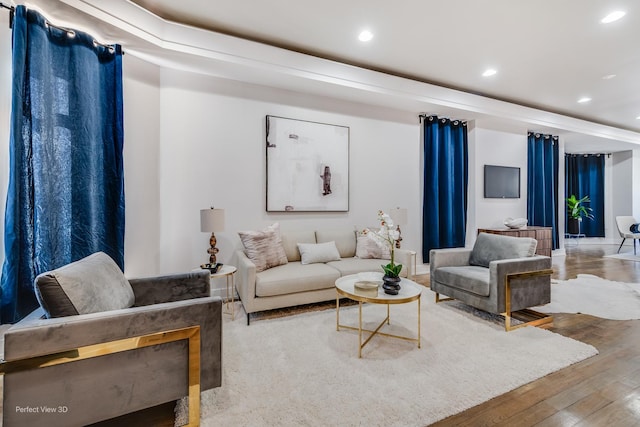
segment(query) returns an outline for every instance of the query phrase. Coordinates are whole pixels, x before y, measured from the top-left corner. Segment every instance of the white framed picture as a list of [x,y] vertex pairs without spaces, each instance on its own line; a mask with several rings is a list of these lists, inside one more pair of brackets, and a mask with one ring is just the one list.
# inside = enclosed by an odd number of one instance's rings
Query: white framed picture
[[266,120],[266,164],[267,168],[266,191],[266,208],[268,212],[333,211],[349,211],[349,127],[299,120],[267,115]]

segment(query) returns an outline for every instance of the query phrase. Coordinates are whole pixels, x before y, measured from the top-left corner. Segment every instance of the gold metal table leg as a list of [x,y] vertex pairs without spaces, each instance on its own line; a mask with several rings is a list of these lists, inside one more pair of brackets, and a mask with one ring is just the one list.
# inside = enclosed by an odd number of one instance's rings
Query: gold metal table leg
[[363,302],[359,301],[359,326],[358,330],[359,334],[359,347],[358,352],[359,358],[361,358],[362,348],[363,347],[362,340],[362,303]]
[[418,335],[418,348],[421,348],[421,298],[418,298],[417,302],[418,308],[418,329],[417,327]]
[[336,330],[338,331],[340,330],[339,313],[340,307],[339,300],[339,296],[337,296],[336,299]]

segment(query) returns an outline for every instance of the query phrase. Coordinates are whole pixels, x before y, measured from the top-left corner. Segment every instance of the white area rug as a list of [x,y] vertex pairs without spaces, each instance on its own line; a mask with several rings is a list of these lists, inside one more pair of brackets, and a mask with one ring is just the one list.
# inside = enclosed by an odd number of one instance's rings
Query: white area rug
[[551,303],[534,309],[546,313],[581,313],[614,320],[627,320],[640,319],[640,284],[610,281],[593,275],[585,274],[579,274],[576,278],[565,281],[561,280],[553,280],[551,287]]
[[638,255],[634,255],[633,252],[627,252],[629,253],[624,253],[608,255],[604,256],[604,258],[609,258],[627,260],[631,261],[640,262],[640,251]]
[[[202,393],[201,426],[423,426],[464,410],[598,353],[594,347],[542,329],[528,327],[507,333],[501,325],[475,318],[472,314],[435,304],[433,292],[425,289],[422,298],[422,348],[418,349],[415,343],[379,336],[374,337],[364,349],[362,360],[357,357],[357,331],[343,330],[337,333],[335,309],[275,319],[255,321],[248,327],[242,319],[226,322],[223,331],[223,387]],[[417,303],[391,306],[391,325],[387,331],[401,335],[416,336]],[[386,306],[365,305],[362,318],[377,325],[385,316]],[[341,308],[341,324],[357,325],[357,306]],[[177,425],[184,423],[184,405],[178,407]]]

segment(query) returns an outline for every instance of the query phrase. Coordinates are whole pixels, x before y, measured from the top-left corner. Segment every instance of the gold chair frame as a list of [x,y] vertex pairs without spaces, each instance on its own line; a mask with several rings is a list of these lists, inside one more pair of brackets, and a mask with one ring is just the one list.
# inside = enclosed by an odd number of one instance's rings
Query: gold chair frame
[[42,368],[127,351],[187,339],[188,343],[188,410],[189,418],[188,427],[195,427],[200,425],[200,326],[193,326],[178,329],[149,334],[80,347],[70,350],[26,358],[0,362],[0,375],[16,372]]
[[[511,310],[511,280],[548,275],[553,275],[553,269],[540,270],[507,274],[505,278],[505,312],[500,314],[505,317],[505,331],[511,331],[526,326],[539,326],[552,324],[553,320],[553,316],[530,309],[524,309],[513,312]],[[441,298],[439,293],[435,293],[435,299],[436,303],[455,300],[449,297]],[[517,325],[512,325],[511,320],[514,319],[523,322]]]

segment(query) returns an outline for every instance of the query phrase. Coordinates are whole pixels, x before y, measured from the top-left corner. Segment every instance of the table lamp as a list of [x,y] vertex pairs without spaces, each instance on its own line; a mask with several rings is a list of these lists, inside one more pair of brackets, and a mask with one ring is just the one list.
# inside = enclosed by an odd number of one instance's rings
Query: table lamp
[[219,251],[219,249],[215,247],[217,242],[215,235],[215,232],[224,231],[225,220],[224,209],[215,209],[212,207],[209,209],[201,209],[200,214],[201,232],[211,232],[210,242],[210,248],[206,251],[209,255],[210,253],[209,264],[216,264],[216,255]]
[[406,225],[408,221],[408,212],[406,208],[397,208],[391,209],[389,215],[395,224],[397,224],[397,229],[399,236],[395,244],[397,249],[401,247],[401,239],[402,241],[400,225]]

